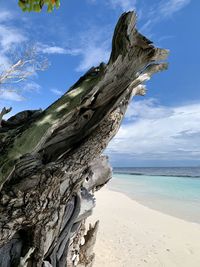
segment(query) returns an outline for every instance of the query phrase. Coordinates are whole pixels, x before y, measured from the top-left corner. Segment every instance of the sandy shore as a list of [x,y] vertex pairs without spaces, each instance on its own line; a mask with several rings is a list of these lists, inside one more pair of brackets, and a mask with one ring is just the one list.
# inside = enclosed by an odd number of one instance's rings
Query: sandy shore
[[90,220],[91,222],[100,219],[100,227],[95,248],[96,258],[94,267],[133,267],[137,266],[164,267],[200,267],[200,225],[182,220],[150,209],[140,204],[121,193],[104,189],[96,194],[97,201],[97,205],[93,215]]

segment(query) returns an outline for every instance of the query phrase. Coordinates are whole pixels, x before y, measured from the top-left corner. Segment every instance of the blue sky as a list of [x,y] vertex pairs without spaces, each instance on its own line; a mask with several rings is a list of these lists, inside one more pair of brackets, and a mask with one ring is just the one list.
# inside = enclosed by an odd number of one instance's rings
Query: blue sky
[[39,13],[22,13],[14,0],[2,1],[0,15],[0,62],[6,66],[11,60],[11,52],[16,51],[25,45],[37,47],[44,56],[48,58],[51,64],[49,68],[44,72],[37,73],[21,86],[20,94],[14,92],[5,92],[1,86],[0,91],[0,106],[13,106],[13,113],[26,109],[45,108],[55,100],[63,93],[86,71],[92,66],[108,59],[114,27],[121,13],[129,10],[136,9],[138,16],[138,29],[153,41],[156,45],[170,50],[169,65],[169,70],[153,77],[147,84],[148,92],[145,97],[138,97],[133,100],[129,108],[125,119],[117,135],[110,144],[106,152],[110,156],[111,162],[114,166],[183,166],[200,165],[200,92],[199,88],[200,36],[199,31],[200,19],[199,15],[200,7],[200,1],[190,0],[84,0],[75,1],[61,0],[61,8],[50,14],[45,12]]

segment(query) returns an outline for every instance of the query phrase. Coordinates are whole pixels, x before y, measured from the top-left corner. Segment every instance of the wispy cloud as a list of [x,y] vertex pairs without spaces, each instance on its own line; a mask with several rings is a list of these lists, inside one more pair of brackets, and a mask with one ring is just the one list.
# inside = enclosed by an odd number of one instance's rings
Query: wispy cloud
[[64,48],[56,46],[51,46],[43,45],[42,49],[41,47],[41,52],[48,54],[66,54],[66,50]]
[[51,92],[56,95],[60,96],[64,93],[62,91],[54,88],[50,90],[52,91]]
[[[14,24],[14,16],[12,12],[5,10],[1,10],[0,13],[0,71],[3,71],[10,66],[13,62],[11,61],[10,52],[15,50],[16,46],[20,45],[26,41],[27,41],[27,38],[23,31],[17,28]],[[15,101],[19,102],[24,100],[24,98],[19,92],[5,88],[4,90],[1,85],[0,92],[0,100],[7,101]]]
[[[9,85],[4,88],[3,86],[1,87],[0,88],[0,100],[2,100],[18,102],[26,100],[26,99],[23,95],[28,92],[28,93],[32,92],[33,93],[39,93],[41,89],[41,86],[37,83],[33,81],[24,81],[26,82],[22,82],[20,87],[11,86],[13,85],[11,84]],[[9,89],[13,87],[15,89]]]
[[48,44],[37,43],[37,51],[40,52],[41,52],[45,54],[62,54],[75,56],[79,54],[80,53],[80,49],[77,48],[73,49],[74,48],[70,49],[54,45],[46,45]]
[[106,62],[108,60],[110,52],[109,51],[106,46],[102,45],[102,47],[98,46],[98,45],[94,43],[92,44],[91,44],[87,47],[85,47],[80,54],[82,59],[81,60],[79,65],[76,70],[79,71],[85,71],[92,67],[93,66],[95,66],[102,62]]
[[[123,11],[125,12],[128,11],[135,10],[136,8],[136,2],[138,1],[134,0],[103,0],[102,2],[110,7],[110,8],[115,9],[119,8]],[[88,0],[88,2],[93,4],[96,3],[94,4],[99,4],[99,1],[97,0]]]
[[[1,10],[0,13],[0,71],[2,72],[6,71],[9,67],[19,59],[18,57],[23,56],[24,51],[27,45],[26,44],[29,40],[28,36],[19,26],[17,27],[15,23],[15,17],[13,13],[9,11],[5,10]],[[0,100],[9,101],[17,101],[17,102],[25,100],[22,93],[29,92],[39,92],[41,88],[39,84],[33,81],[23,81],[18,84],[13,84],[8,82],[5,84],[1,84],[0,89]],[[51,51],[50,47],[45,46],[44,48],[46,48],[48,53],[52,53],[55,52],[59,53],[61,52],[57,47],[53,47]],[[33,72],[32,78],[37,76],[37,74],[33,69],[32,71],[32,66],[27,66],[27,71]]]
[[192,1],[190,0],[170,0],[166,1],[162,1],[159,8],[161,15],[166,17],[170,16],[179,11],[186,6]]
[[29,82],[25,82],[22,87],[23,89],[23,91],[30,92],[39,92],[41,90],[41,86],[37,83],[33,81],[27,81]]
[[0,22],[2,22],[7,21],[13,19],[14,16],[13,15],[10,11],[6,10],[1,10],[0,15]]
[[157,100],[152,98],[148,99],[147,99],[140,101],[132,101],[130,104],[126,113],[126,117],[127,121],[133,121],[141,119],[157,119],[161,118],[168,117],[173,114],[173,109],[164,106],[160,106]]
[[110,4],[112,8],[116,8],[118,7],[122,9],[124,11],[128,11],[136,9],[136,0],[108,0],[108,1]]
[[[10,12],[5,10],[1,10],[3,11],[0,11],[0,54],[1,58],[2,58],[6,59],[7,55],[6,54],[12,47],[20,44],[27,40],[27,38],[24,32],[18,28],[16,28],[13,22],[14,18],[13,14]],[[5,62],[1,62],[2,65]],[[6,62],[7,64],[7,59]]]
[[162,21],[171,17],[176,13],[179,11],[180,11],[189,4],[190,4],[191,0],[162,0],[158,3],[156,5],[155,3],[153,7],[146,9],[148,10],[143,11],[143,18],[145,22],[144,23],[140,30],[144,33],[148,34],[148,36],[151,32],[153,26]]
[[4,52],[8,51],[14,45],[16,45],[23,42],[27,40],[25,36],[17,29],[13,27],[4,25],[0,25],[0,39],[1,53],[2,51]]
[[17,102],[25,100],[25,98],[17,92],[16,91],[6,90],[2,90],[4,91],[0,91],[0,100],[15,101]]
[[114,157],[120,154],[122,154],[130,158],[140,160],[148,160],[152,159],[159,160],[190,160],[195,159],[200,156],[200,148],[196,145],[200,143],[200,120],[199,116],[200,112],[200,103],[173,107],[161,106],[158,105],[155,100],[151,99],[148,100],[133,102],[130,106],[127,113],[126,121],[122,126],[116,136],[110,144],[107,152]]
[[92,26],[87,31],[80,34],[75,43],[77,43],[80,45],[76,48],[80,57],[80,62],[77,68],[75,69],[78,71],[85,71],[92,67],[97,65],[102,62],[106,62],[109,58],[111,46],[111,42],[110,38],[111,34],[109,27],[107,28],[102,27],[100,30],[100,28],[96,26]]
[[[109,57],[110,51],[110,42],[105,39],[105,34],[103,34],[103,30],[100,30],[95,27],[91,27],[87,32],[82,32],[79,36],[75,36],[73,41],[74,45],[72,43],[70,49],[54,45],[50,45],[39,43],[37,43],[37,51],[44,54],[53,55],[62,55],[79,56],[80,60],[78,65],[76,69],[79,72],[86,71],[93,66],[98,65],[99,63],[107,61]],[[90,37],[93,36],[93,38]]]

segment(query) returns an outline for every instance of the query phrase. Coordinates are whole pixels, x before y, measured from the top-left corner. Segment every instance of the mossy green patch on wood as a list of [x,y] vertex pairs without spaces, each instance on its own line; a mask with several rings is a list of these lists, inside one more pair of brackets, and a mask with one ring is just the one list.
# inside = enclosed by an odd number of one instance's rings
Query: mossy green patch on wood
[[26,130],[24,130],[21,134],[16,136],[16,138],[5,154],[0,156],[0,186],[4,183],[7,177],[14,167],[15,161],[23,155],[28,153],[32,153],[36,148],[40,142],[43,137],[45,140],[45,135],[47,135],[48,131],[51,131],[52,127],[61,120],[71,111],[75,108],[78,108],[84,96],[90,92],[98,82],[100,79],[100,72],[98,75],[89,77],[87,74],[87,78],[82,80],[80,84],[64,95],[54,103],[45,110],[38,120],[29,124]]

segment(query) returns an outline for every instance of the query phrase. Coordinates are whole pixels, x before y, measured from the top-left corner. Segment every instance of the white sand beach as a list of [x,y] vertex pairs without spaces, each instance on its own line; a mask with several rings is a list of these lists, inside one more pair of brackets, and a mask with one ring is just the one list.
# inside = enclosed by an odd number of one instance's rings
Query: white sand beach
[[96,258],[94,267],[134,267],[138,266],[157,267],[200,267],[200,225],[173,217],[151,209],[140,204],[121,193],[111,191],[106,188],[96,193],[97,205],[91,218],[90,223],[100,219],[100,227],[97,238],[97,242],[95,248]]

